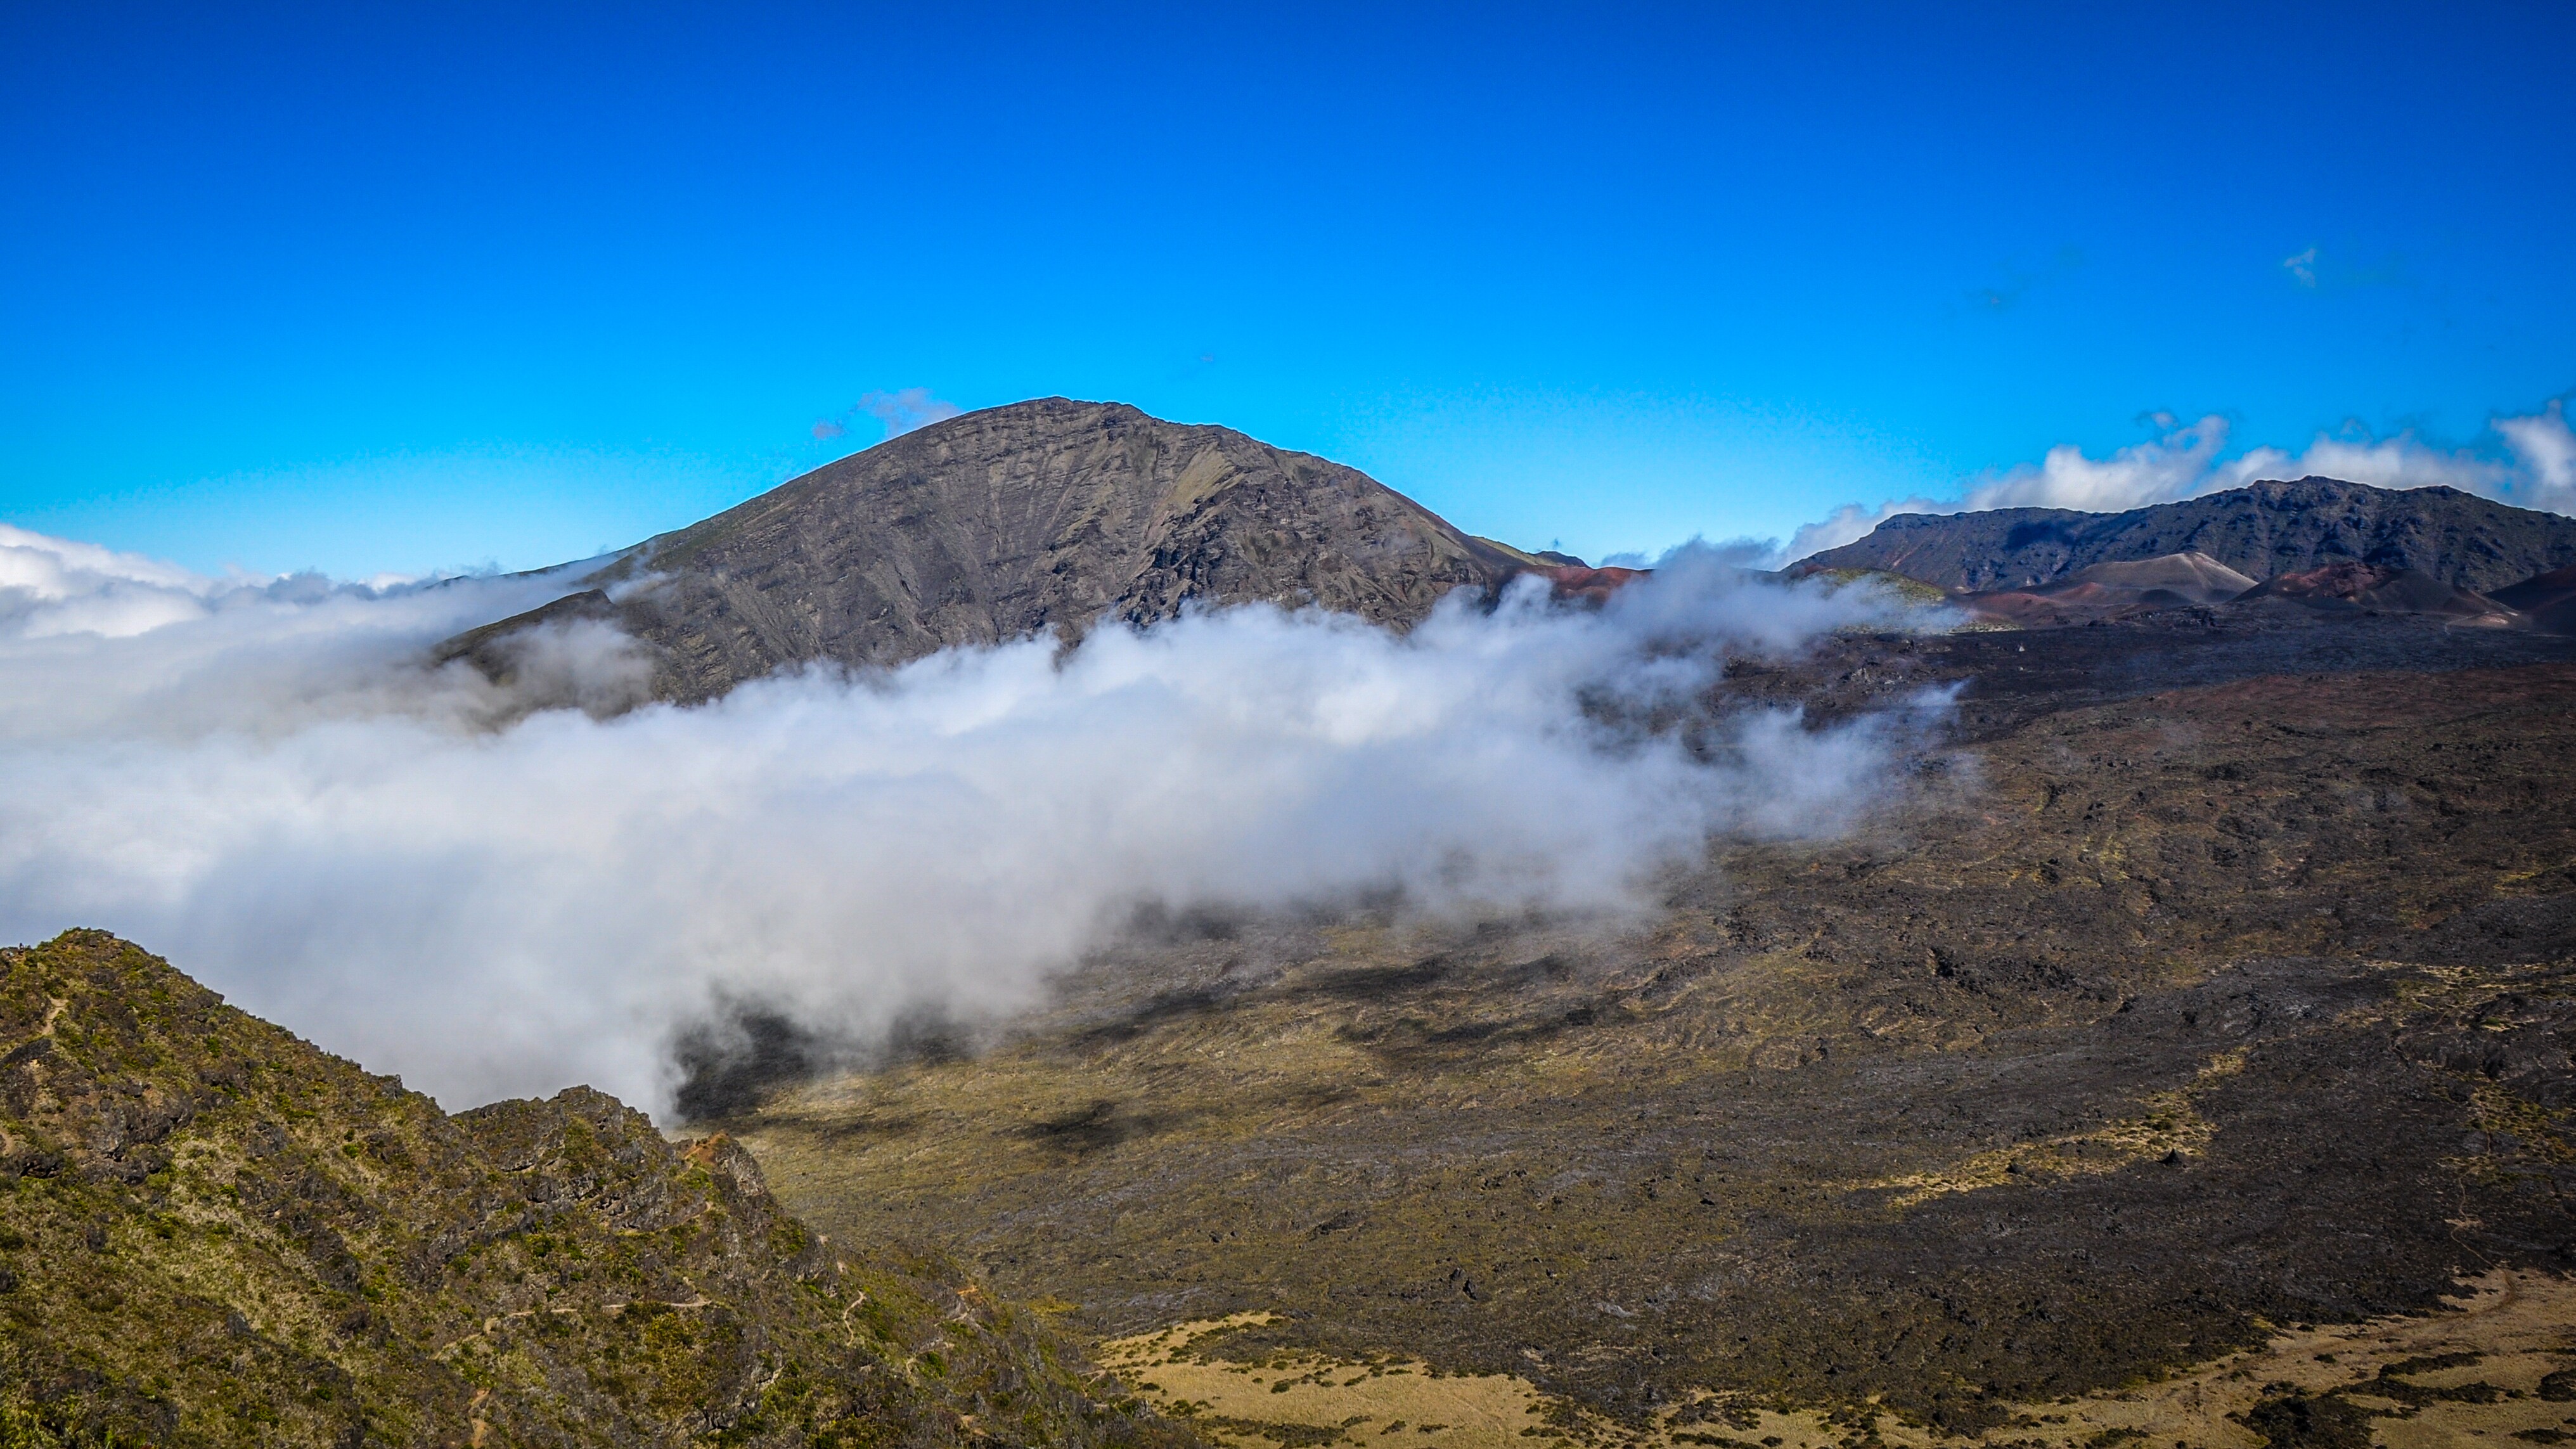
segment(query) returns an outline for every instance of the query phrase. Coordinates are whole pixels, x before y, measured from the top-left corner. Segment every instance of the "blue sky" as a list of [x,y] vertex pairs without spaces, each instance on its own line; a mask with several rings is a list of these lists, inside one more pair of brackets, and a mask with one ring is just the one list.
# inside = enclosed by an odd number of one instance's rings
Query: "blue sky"
[[1845,502],[1947,496],[2068,442],[2098,455],[2156,434],[2145,414],[2224,415],[2233,447],[2290,448],[2341,428],[2493,451],[2490,417],[2532,413],[2576,386],[2576,11],[2566,7],[1272,7],[763,8],[15,6],[0,17],[0,521],[217,568],[338,572],[545,564],[686,523],[872,438],[813,436],[867,393],[917,387],[969,409],[1047,393],[1120,400],[1356,463],[1474,531],[1596,555],[1706,536],[1783,535]]

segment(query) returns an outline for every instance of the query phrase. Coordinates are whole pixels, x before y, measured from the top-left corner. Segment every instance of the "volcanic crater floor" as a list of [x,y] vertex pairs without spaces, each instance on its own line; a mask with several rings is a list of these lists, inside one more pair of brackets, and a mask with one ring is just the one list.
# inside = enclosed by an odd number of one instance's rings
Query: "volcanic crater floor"
[[1536,1443],[1624,1449],[1839,1449],[1855,1443],[1924,1449],[1943,1443],[2105,1449],[2124,1444],[2256,1449],[2276,1438],[2385,1443],[2393,1449],[2437,1449],[2498,1441],[2545,1445],[2576,1441],[2576,1282],[2558,1275],[2496,1271],[2461,1286],[2439,1312],[2277,1331],[2259,1347],[2133,1386],[2018,1405],[2001,1424],[1973,1436],[1944,1435],[1870,1403],[1834,1409],[1789,1407],[1754,1394],[1699,1394],[1661,1409],[1643,1424],[1617,1422],[1545,1393],[1520,1375],[1447,1373],[1419,1360],[1383,1358],[1362,1362],[1284,1351],[1246,1360],[1225,1356],[1228,1337],[1269,1320],[1260,1313],[1184,1324],[1103,1344],[1100,1362],[1138,1387],[1160,1410],[1222,1444],[1248,1449],[1285,1444],[1423,1445],[1433,1449],[1516,1449]]
[[[1959,645],[2089,683],[2048,693],[1967,685],[1958,732],[1918,760],[1906,798],[1836,842],[1718,846],[1642,920],[1419,924],[1384,918],[1167,920],[1073,972],[1050,1007],[974,1053],[933,1053],[783,1089],[728,1121],[792,1210],[836,1238],[924,1242],[1095,1340],[1132,1383],[1230,1443],[1714,1443],[1775,1449],[1916,1442],[2219,1446],[2561,1442],[2576,1408],[2544,1392],[2576,1384],[2576,1131],[2576,662],[2513,655],[2454,670],[2368,644],[2319,672],[2279,673],[2280,643],[2117,675],[2099,630]],[[1810,683],[1868,694],[1939,681],[1945,649],[1856,640],[1810,665]]]

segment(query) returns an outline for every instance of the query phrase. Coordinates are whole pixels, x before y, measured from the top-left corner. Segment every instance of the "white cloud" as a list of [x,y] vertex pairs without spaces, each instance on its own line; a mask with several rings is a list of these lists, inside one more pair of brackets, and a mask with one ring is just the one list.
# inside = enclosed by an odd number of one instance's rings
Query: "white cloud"
[[2576,432],[2571,432],[2563,400],[2552,400],[2541,413],[2498,419],[2495,424],[2527,472],[2526,505],[2576,515]]
[[209,579],[180,567],[138,555],[55,538],[0,524],[0,627],[23,637],[86,633],[122,638],[207,612],[212,596],[250,581]]
[[2213,415],[2184,426],[2163,418],[2165,430],[2157,439],[2117,450],[2105,459],[2091,459],[2071,444],[2051,448],[2039,465],[2024,465],[1971,487],[1964,506],[1971,511],[2022,506],[2113,512],[2186,496],[2206,483],[2228,438],[2226,420]]
[[1883,504],[1874,511],[1859,503],[1843,504],[1824,519],[1799,527],[1780,556],[1782,561],[1793,561],[1864,538],[1889,518],[1901,514],[1944,511],[1943,506],[1920,496]]
[[876,418],[883,427],[883,439],[890,439],[929,424],[961,415],[961,407],[934,396],[927,387],[911,387],[892,391],[871,391],[836,418],[818,420],[812,427],[812,436],[820,442],[845,436],[850,422],[863,413]]
[[[1272,907],[1393,887],[1420,912],[1621,911],[1716,831],[1775,835],[1840,831],[1895,785],[1893,725],[1870,720],[1813,731],[1779,710],[1702,718],[1694,742],[1621,723],[1700,701],[1726,651],[1785,651],[1842,624],[1905,625],[1903,605],[1864,591],[1756,584],[1714,551],[1692,549],[1596,611],[1553,606],[1532,582],[1489,615],[1451,605],[1402,638],[1346,617],[1252,608],[1204,614],[1142,632],[1106,626],[1066,658],[1046,640],[946,652],[889,675],[797,674],[752,684],[705,708],[645,707],[613,718],[523,709],[468,668],[421,669],[424,648],[456,628],[531,605],[559,584],[476,578],[379,594],[312,581],[233,590],[193,615],[134,633],[34,633],[0,624],[0,935],[26,940],[89,923],[141,940],[257,1012],[458,1104],[586,1080],[642,1103],[667,1101],[671,1036],[721,994],[778,1004],[829,1030],[865,1034],[925,1002],[972,1014],[1020,1005],[1141,902]],[[547,635],[522,669],[612,697],[635,682],[633,650],[597,625]],[[92,569],[101,595],[141,569]]]
[[[222,729],[262,735],[327,718],[366,717],[392,710],[435,711],[456,728],[476,728],[524,710],[521,696],[493,688],[470,669],[435,678],[418,667],[430,646],[468,627],[529,609],[565,592],[563,579],[551,577],[380,578],[365,584],[339,583],[318,575],[207,577],[171,564],[0,525],[0,749],[44,739],[144,734],[180,739]],[[523,673],[565,701],[590,696],[618,668],[603,654],[566,666],[546,652],[571,635],[557,629],[530,643]]]
[[870,392],[861,398],[857,408],[878,418],[885,428],[885,437],[891,438],[935,422],[958,416],[963,412],[957,405],[935,397],[925,387],[910,387],[891,392]]
[[2268,445],[2230,456],[2230,423],[2214,413],[2187,424],[2159,414],[2160,436],[2094,459],[2072,444],[2051,448],[2039,464],[2026,464],[1972,482],[1956,504],[1913,497],[1876,508],[1850,503],[1797,532],[1782,557],[1793,560],[1856,540],[1895,514],[2039,507],[2113,513],[2265,481],[2318,476],[2388,488],[2449,486],[2522,507],[2576,514],[2576,435],[2571,435],[2563,401],[2554,400],[2537,414],[2494,417],[2490,426],[2502,445],[2500,458],[2468,448],[2444,451],[2406,432],[2381,439],[2353,424],[2341,435],[2319,433],[2298,455]]

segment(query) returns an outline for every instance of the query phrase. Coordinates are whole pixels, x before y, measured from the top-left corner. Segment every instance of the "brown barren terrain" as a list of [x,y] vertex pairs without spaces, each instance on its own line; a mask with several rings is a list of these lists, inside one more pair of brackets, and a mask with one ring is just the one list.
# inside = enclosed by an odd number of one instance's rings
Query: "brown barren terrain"
[[795,1209],[840,1235],[923,1239],[977,1263],[1005,1293],[1056,1300],[1073,1327],[1135,1343],[1181,1324],[1233,1321],[1201,1348],[1226,1363],[1389,1364],[1516,1379],[1574,1423],[1656,1432],[1702,1401],[1825,1416],[1849,1444],[1897,1432],[2000,1438],[2050,1401],[2089,1402],[2263,1349],[2289,1324],[2355,1325],[2440,1310],[2463,1277],[2512,1270],[2540,1302],[2575,1262],[2576,662],[2438,669],[2445,650],[2502,659],[2548,641],[2389,619],[2321,627],[2245,620],[1834,643],[1800,666],[1744,672],[1732,687],[1852,708],[1967,676],[1952,743],[1924,750],[1907,794],[1869,828],[1834,843],[1720,846],[1643,920],[1426,923],[1388,916],[1164,922],[1068,979],[1054,1012],[982,1054],[932,1054],[785,1092],[733,1124]]

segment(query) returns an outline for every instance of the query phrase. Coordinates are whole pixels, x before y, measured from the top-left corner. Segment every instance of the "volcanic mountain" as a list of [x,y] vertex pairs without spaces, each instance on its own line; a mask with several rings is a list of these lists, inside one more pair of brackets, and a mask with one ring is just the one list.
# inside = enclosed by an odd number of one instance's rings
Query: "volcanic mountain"
[[1891,517],[1865,538],[1804,560],[1807,569],[1881,569],[1961,591],[2021,589],[2054,583],[2093,565],[2196,552],[2256,581],[2349,560],[2419,573],[2482,594],[2576,563],[2576,519],[2509,506],[2447,487],[2393,490],[2311,476],[2294,482],[2261,482],[2207,496],[2109,514],[2032,507],[1944,515],[1908,514]]
[[2254,580],[2195,551],[2152,559],[2094,564],[2051,584],[1966,595],[1964,600],[1976,618],[2029,628],[2081,623],[2176,606],[2211,605],[2232,601],[2257,586]]
[[1418,621],[1452,588],[1493,589],[1520,571],[1553,563],[1471,536],[1351,467],[1270,446],[1227,428],[1166,423],[1127,405],[1046,398],[980,411],[931,425],[811,472],[719,515],[629,548],[583,580],[593,591],[452,640],[440,657],[470,657],[496,675],[509,666],[502,642],[530,624],[584,616],[611,620],[653,652],[658,697],[702,701],[782,666],[812,661],[891,667],[958,644],[988,644],[1048,631],[1074,638],[1103,616],[1139,623],[1170,618],[1191,602],[1312,604],[1399,626]]
[[2211,604],[2229,600],[2255,586],[2255,580],[2197,551],[2142,560],[2095,564],[2077,572],[2066,582],[2078,586],[2090,586],[2153,603]]

